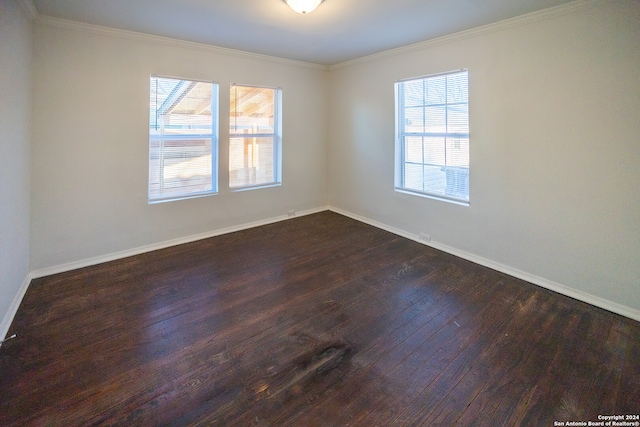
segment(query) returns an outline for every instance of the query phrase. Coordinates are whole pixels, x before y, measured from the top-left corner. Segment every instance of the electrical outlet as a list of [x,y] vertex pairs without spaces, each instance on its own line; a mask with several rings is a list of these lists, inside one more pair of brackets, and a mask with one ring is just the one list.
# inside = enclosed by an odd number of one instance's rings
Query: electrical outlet
[[425,242],[430,242],[431,240],[431,236],[428,234],[424,233],[420,233],[419,235],[419,239]]
[[296,216],[296,211],[294,210],[289,210],[288,213],[288,217],[291,218]]

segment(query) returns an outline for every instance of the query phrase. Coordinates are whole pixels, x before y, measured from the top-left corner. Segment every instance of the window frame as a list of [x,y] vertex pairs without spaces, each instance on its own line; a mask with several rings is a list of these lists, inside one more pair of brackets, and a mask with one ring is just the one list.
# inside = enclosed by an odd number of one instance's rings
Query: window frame
[[[149,151],[148,156],[148,204],[154,204],[209,196],[218,194],[218,171],[219,167],[218,162],[219,136],[219,83],[213,81],[197,79],[189,79],[171,76],[151,74],[149,77],[149,122],[148,147]],[[189,83],[205,83],[211,85],[211,132],[200,134],[179,134],[173,135],[167,134],[153,135],[152,133],[151,110],[152,84],[154,78],[181,81]],[[153,140],[160,140],[161,145],[168,140],[210,140],[211,146],[211,174],[210,189],[201,191],[188,192],[165,196],[153,197],[151,189],[152,183],[151,177],[152,171],[152,150],[151,145]],[[164,177],[164,171],[165,165],[160,165],[159,173]],[[160,148],[161,155],[164,151],[164,148]],[[156,117],[158,108],[156,104]]]
[[[444,138],[444,153],[447,152],[447,140],[464,138],[468,140],[467,157],[470,156],[469,108],[468,69],[459,69],[451,71],[398,80],[394,83],[395,97],[395,127],[396,131],[395,156],[395,178],[394,187],[395,191],[466,206],[470,205],[470,160],[469,158],[466,174],[466,198],[452,196],[431,191],[424,189],[424,165],[439,166],[444,169],[445,175],[448,169],[460,168],[460,166],[447,166],[446,155],[444,165],[426,163],[425,157],[424,138]],[[466,77],[466,108],[467,132],[447,132],[448,128],[443,132],[427,132],[425,128],[420,132],[407,132],[405,126],[407,105],[404,98],[404,84],[410,82],[425,81],[445,76],[451,76],[465,72]],[[406,158],[406,149],[407,139],[412,137],[423,138],[422,147],[422,162],[416,163],[423,166],[422,179],[423,191],[405,186],[405,166],[410,163]],[[465,103],[449,103],[448,99],[444,104],[428,104],[425,99],[424,94],[420,106],[424,108],[431,106],[441,106],[448,112],[448,106],[453,104],[460,105]],[[445,115],[445,126],[448,126],[447,119]]]
[[[229,126],[229,158],[228,167],[229,181],[228,185],[230,191],[234,192],[281,186],[282,184],[282,88],[278,87],[235,83],[231,83],[230,87]],[[273,138],[273,181],[246,185],[232,186],[231,177],[231,140],[237,138]],[[235,87],[251,88],[260,89],[268,89],[273,90],[274,94],[273,99],[274,104],[273,109],[273,133],[268,133],[261,132],[255,133],[241,133],[232,131],[233,111],[234,106],[231,105],[231,92]]]

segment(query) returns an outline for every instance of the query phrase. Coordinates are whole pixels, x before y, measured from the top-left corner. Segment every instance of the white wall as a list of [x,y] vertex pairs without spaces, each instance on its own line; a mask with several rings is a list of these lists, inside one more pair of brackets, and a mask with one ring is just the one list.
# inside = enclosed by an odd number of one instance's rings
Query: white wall
[[0,321],[0,339],[4,338],[17,307],[21,286],[27,278],[29,270],[29,254],[30,176],[30,115],[32,30],[30,20],[15,0],[0,0]]
[[[326,206],[326,185],[328,74],[326,68],[229,52],[223,50],[141,36],[136,36],[48,19],[39,19],[35,35],[35,94],[33,140],[33,174],[31,270],[40,270],[199,234],[284,215],[290,210],[302,211]],[[220,102],[219,195],[152,205],[147,204],[148,158],[148,81],[150,74],[216,81],[220,84]],[[228,191],[227,159],[229,86],[233,83],[282,87],[283,97],[283,186],[240,192]]]
[[[640,311],[640,3],[633,0],[621,0],[584,7],[507,28],[478,31],[438,42],[333,67],[331,74],[329,173],[329,205],[412,235],[430,233],[435,244],[557,288],[637,317]],[[467,207],[394,192],[394,80],[459,69],[469,69],[471,152],[470,193],[471,205]]]
[[[1,126],[0,187],[2,200],[0,246],[2,273],[0,312],[6,325],[27,272],[72,264],[167,241],[280,216],[291,210],[307,210],[327,205],[409,235],[431,233],[434,245],[447,249],[637,318],[640,313],[640,114],[640,54],[640,8],[635,0],[607,2],[566,13],[557,13],[519,25],[501,26],[460,35],[333,67],[329,73],[323,68],[165,41],[40,18],[35,30],[33,67],[30,62],[31,38],[29,24],[12,1],[0,1]],[[394,80],[460,68],[469,68],[471,113],[471,206],[465,207],[393,192],[394,121],[393,88]],[[150,73],[218,81],[221,89],[220,195],[155,205],[147,205],[147,86]],[[282,187],[233,193],[226,189],[227,92],[231,83],[282,86],[284,102],[284,183]],[[33,72],[33,120],[29,120],[30,68]],[[30,129],[33,137],[29,164]],[[29,205],[29,173],[32,185]]]

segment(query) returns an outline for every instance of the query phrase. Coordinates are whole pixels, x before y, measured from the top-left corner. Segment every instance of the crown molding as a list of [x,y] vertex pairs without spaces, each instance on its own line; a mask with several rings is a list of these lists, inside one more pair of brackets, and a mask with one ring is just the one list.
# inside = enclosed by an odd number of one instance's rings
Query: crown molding
[[201,43],[182,40],[125,30],[85,23],[42,15],[37,15],[37,22],[42,25],[74,31],[87,32],[104,36],[122,38],[139,42],[156,44],[173,47],[179,47],[203,51],[218,54],[272,62],[287,65],[324,71],[328,71],[329,67],[324,65],[294,60],[239,50],[227,48]]
[[38,13],[34,5],[33,4],[32,0],[18,0],[19,5],[21,6],[23,10],[26,14],[32,21],[36,19],[38,17]]
[[380,52],[329,66],[233,49],[206,44],[118,29],[47,16],[38,14],[31,0],[18,0],[25,11],[31,18],[44,25],[71,30],[89,32],[107,36],[123,38],[142,42],[207,51],[219,54],[253,59],[324,71],[331,71],[394,56],[423,50],[437,46],[526,25],[574,13],[608,3],[615,0],[577,0],[573,2],[497,22],[448,35]]
[[554,18],[574,13],[614,1],[612,0],[579,0],[512,18],[444,36],[431,39],[397,48],[391,49],[362,57],[329,66],[330,71],[336,70],[389,57],[405,54],[475,37],[501,31],[512,28],[519,27]]

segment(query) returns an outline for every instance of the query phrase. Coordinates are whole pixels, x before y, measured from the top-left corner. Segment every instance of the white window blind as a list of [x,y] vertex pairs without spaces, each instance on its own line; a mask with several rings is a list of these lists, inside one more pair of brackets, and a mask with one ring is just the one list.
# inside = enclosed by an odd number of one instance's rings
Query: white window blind
[[229,187],[234,189],[260,187],[279,184],[281,180],[281,90],[273,88],[232,85],[230,93],[230,133],[229,156]]
[[468,103],[468,72],[465,70],[449,73],[396,82],[396,127],[397,135],[396,188],[400,190],[462,202],[469,202],[469,126]]
[[150,202],[166,201],[210,194],[217,192],[217,116],[218,86],[214,83],[150,76],[149,181],[148,197]]

